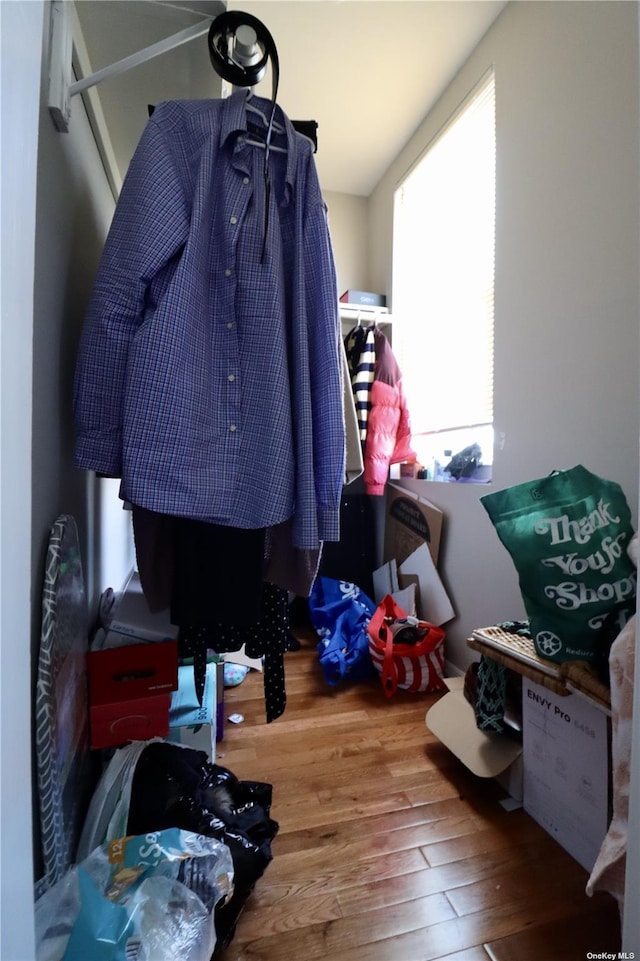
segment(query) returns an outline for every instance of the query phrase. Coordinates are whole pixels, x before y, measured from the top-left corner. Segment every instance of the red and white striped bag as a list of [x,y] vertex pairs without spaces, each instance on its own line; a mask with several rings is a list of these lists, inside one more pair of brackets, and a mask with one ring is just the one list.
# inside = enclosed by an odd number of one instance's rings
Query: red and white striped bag
[[368,625],[369,650],[374,666],[380,675],[385,696],[390,697],[399,689],[414,692],[434,692],[444,689],[444,645],[445,633],[443,629],[428,622],[409,617],[395,601],[391,595],[386,595],[377,607]]

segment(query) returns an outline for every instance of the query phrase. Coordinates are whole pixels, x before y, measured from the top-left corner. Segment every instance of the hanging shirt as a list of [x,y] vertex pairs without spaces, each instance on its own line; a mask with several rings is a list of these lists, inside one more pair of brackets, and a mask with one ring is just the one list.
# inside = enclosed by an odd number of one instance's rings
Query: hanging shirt
[[345,485],[350,484],[362,475],[364,468],[362,446],[359,436],[359,430],[355,399],[351,386],[350,375],[345,347],[342,343],[343,389],[346,459],[345,470]]
[[[221,100],[160,103],[149,120],[128,170],[102,257],[81,340],[73,399],[77,428],[76,462],[79,467],[122,478],[120,497],[150,510],[244,528],[268,527],[292,518],[294,546],[307,550],[339,537],[339,508],[345,457],[337,283],[326,213],[309,141],[297,134],[279,107],[275,117],[286,129],[278,143],[287,151],[270,151],[268,192],[264,172],[265,150],[247,144],[246,91]],[[253,96],[252,103],[269,112],[270,102]]]
[[374,378],[375,362],[375,350],[374,327],[365,328],[355,327],[346,336],[344,343],[349,368],[357,418],[359,434],[362,445],[366,441],[368,418],[371,407],[371,391]]

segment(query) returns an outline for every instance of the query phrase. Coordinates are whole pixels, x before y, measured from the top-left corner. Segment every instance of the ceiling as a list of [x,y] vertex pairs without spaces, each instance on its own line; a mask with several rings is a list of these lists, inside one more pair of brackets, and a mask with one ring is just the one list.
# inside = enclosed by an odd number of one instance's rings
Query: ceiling
[[[367,197],[505,5],[507,0],[273,0],[230,0],[227,9],[241,10],[259,18],[274,38],[280,62],[278,101],[290,118],[318,122],[318,151],[316,158],[322,189]],[[123,74],[101,82],[97,88],[120,172],[124,174],[148,116],[148,104],[186,97],[204,98],[217,95],[220,82],[209,63],[206,34]],[[75,0],[92,70],[97,70],[200,21],[220,10],[223,4],[201,0]],[[262,96],[271,97],[270,71],[256,89]]]

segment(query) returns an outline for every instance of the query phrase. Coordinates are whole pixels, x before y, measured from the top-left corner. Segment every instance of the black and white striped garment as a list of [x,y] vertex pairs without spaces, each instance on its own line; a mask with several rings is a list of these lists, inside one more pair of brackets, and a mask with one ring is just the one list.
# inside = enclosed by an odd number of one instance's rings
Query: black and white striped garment
[[368,415],[371,405],[370,395],[374,378],[375,364],[375,330],[373,326],[366,328],[356,326],[346,336],[344,341],[354,397],[358,426],[359,436],[362,443],[366,441]]

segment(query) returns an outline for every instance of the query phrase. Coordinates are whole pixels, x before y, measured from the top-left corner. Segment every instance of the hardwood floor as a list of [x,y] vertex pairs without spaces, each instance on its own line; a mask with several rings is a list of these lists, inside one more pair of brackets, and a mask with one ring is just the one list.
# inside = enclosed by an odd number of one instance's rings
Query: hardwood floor
[[439,695],[400,694],[387,701],[377,680],[349,687],[328,688],[318,665],[314,637],[305,637],[300,650],[285,655],[288,703],[284,716],[266,725],[261,674],[252,671],[242,684],[225,692],[225,716],[235,712],[245,716],[241,725],[227,723],[216,761],[242,778],[267,781],[274,785],[272,815],[281,827],[273,845],[274,858],[246,904],[224,961],[436,961],[585,961],[591,954],[620,950],[618,909],[609,895],[585,896],[586,872],[521,809],[507,812],[498,802],[507,795],[494,781],[476,778],[425,728],[425,711]]

